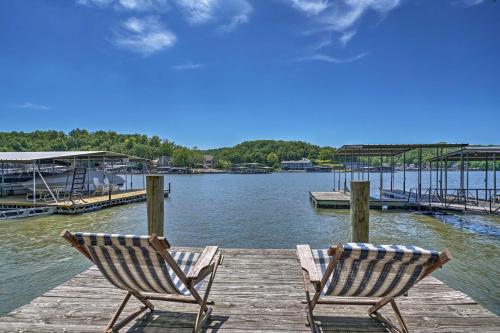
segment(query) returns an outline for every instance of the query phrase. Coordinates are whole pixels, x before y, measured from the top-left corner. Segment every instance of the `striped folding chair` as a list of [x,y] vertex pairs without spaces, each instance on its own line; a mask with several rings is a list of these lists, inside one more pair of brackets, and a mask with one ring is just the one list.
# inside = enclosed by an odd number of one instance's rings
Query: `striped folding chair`
[[[153,311],[154,307],[150,300],[158,300],[198,304],[200,309],[196,318],[194,332],[199,332],[202,325],[207,322],[212,310],[208,305],[214,304],[207,299],[218,267],[222,262],[222,257],[217,246],[206,246],[202,253],[173,251],[165,238],[153,235],[149,236],[140,236],[93,233],[72,233],[66,230],[61,235],[81,253],[94,263],[107,280],[116,287],[127,291],[125,298],[109,322],[104,332],[118,331],[136,317],[147,309]],[[117,323],[118,318],[132,295],[144,304],[136,311],[121,321]],[[199,294],[199,290],[208,274],[210,276],[203,297]]]
[[[443,265],[452,258],[448,251],[439,252],[429,251],[414,246],[382,245],[375,245],[363,243],[349,243],[323,250],[311,250],[309,245],[297,245],[297,254],[302,268],[306,295],[307,313],[308,322],[313,332],[318,331],[314,320],[313,311],[317,304],[371,305],[368,314],[381,322],[392,332],[407,333],[408,329],[395,302],[395,298],[405,294],[418,282]],[[384,306],[390,303],[400,327],[395,326],[389,319],[381,315],[378,311]]]

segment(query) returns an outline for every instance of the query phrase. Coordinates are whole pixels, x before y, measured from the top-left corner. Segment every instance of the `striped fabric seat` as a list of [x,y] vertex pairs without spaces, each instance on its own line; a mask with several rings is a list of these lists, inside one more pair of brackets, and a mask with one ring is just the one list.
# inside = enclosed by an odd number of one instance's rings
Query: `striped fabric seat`
[[[336,265],[333,272],[322,291],[322,295],[333,296],[380,297],[396,297],[406,293],[419,279],[427,266],[436,262],[439,258],[439,253],[422,249],[417,247],[393,245],[376,245],[361,243],[346,243],[343,253]],[[326,250],[312,250],[314,260],[319,273],[324,274],[331,259]]]
[[[167,294],[191,295],[189,291],[165,260],[161,256],[150,244],[148,236],[140,236],[92,233],[75,233],[76,241],[87,248],[93,261],[108,281],[117,287],[128,291]],[[196,264],[201,253],[168,251],[183,272],[187,274],[192,266]],[[202,286],[203,280],[194,287],[198,290]],[[164,238],[159,237],[160,241],[166,242]]]

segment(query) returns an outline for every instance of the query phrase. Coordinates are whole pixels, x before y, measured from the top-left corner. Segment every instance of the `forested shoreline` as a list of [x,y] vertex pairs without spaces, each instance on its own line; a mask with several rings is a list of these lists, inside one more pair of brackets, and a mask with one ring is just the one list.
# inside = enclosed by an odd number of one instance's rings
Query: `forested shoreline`
[[[67,133],[53,130],[28,132],[0,132],[0,151],[73,151],[104,150],[127,154],[154,160],[162,156],[171,156],[174,166],[193,166],[203,161],[203,156],[209,154],[215,157],[216,167],[226,169],[235,164],[244,163],[260,163],[278,169],[281,161],[305,158],[312,160],[316,165],[331,165],[337,163],[332,159],[336,148],[328,146],[320,146],[302,141],[262,140],[245,141],[232,147],[202,150],[195,147],[187,147],[177,144],[169,139],[161,138],[156,135],[150,136],[142,134],[123,134],[112,131],[97,131],[93,132],[83,129],[75,129]],[[417,151],[413,150],[406,154],[406,162],[416,164],[418,159]],[[423,162],[427,161],[436,155],[435,149],[423,149]],[[484,162],[474,162],[471,167],[484,169]],[[402,163],[402,156],[394,158],[394,163]],[[377,158],[373,158],[371,162],[376,164],[381,161]],[[385,159],[383,163],[390,163],[389,159]]]

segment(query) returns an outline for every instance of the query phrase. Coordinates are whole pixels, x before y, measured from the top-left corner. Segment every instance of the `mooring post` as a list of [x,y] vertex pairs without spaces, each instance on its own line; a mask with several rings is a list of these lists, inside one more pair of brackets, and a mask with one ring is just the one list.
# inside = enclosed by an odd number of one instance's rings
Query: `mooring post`
[[164,236],[164,177],[161,175],[146,175],[146,187],[147,209],[148,231],[148,235],[154,234],[158,236]]
[[351,242],[360,242],[365,243],[369,242],[369,222],[370,192],[370,181],[351,181],[350,207],[351,219]]

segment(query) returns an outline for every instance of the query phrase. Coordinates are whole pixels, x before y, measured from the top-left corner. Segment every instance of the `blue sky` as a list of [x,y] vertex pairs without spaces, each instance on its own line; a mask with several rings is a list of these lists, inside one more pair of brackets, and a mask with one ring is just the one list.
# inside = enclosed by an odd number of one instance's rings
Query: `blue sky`
[[333,146],[351,143],[399,143],[443,141],[498,144],[500,116],[500,3],[487,0],[440,1],[428,0],[258,0],[1,0],[0,8],[0,131],[50,129],[68,131],[77,127],[92,130],[114,130],[119,132],[155,134],[184,145],[206,148],[234,145],[245,139],[292,139]]

